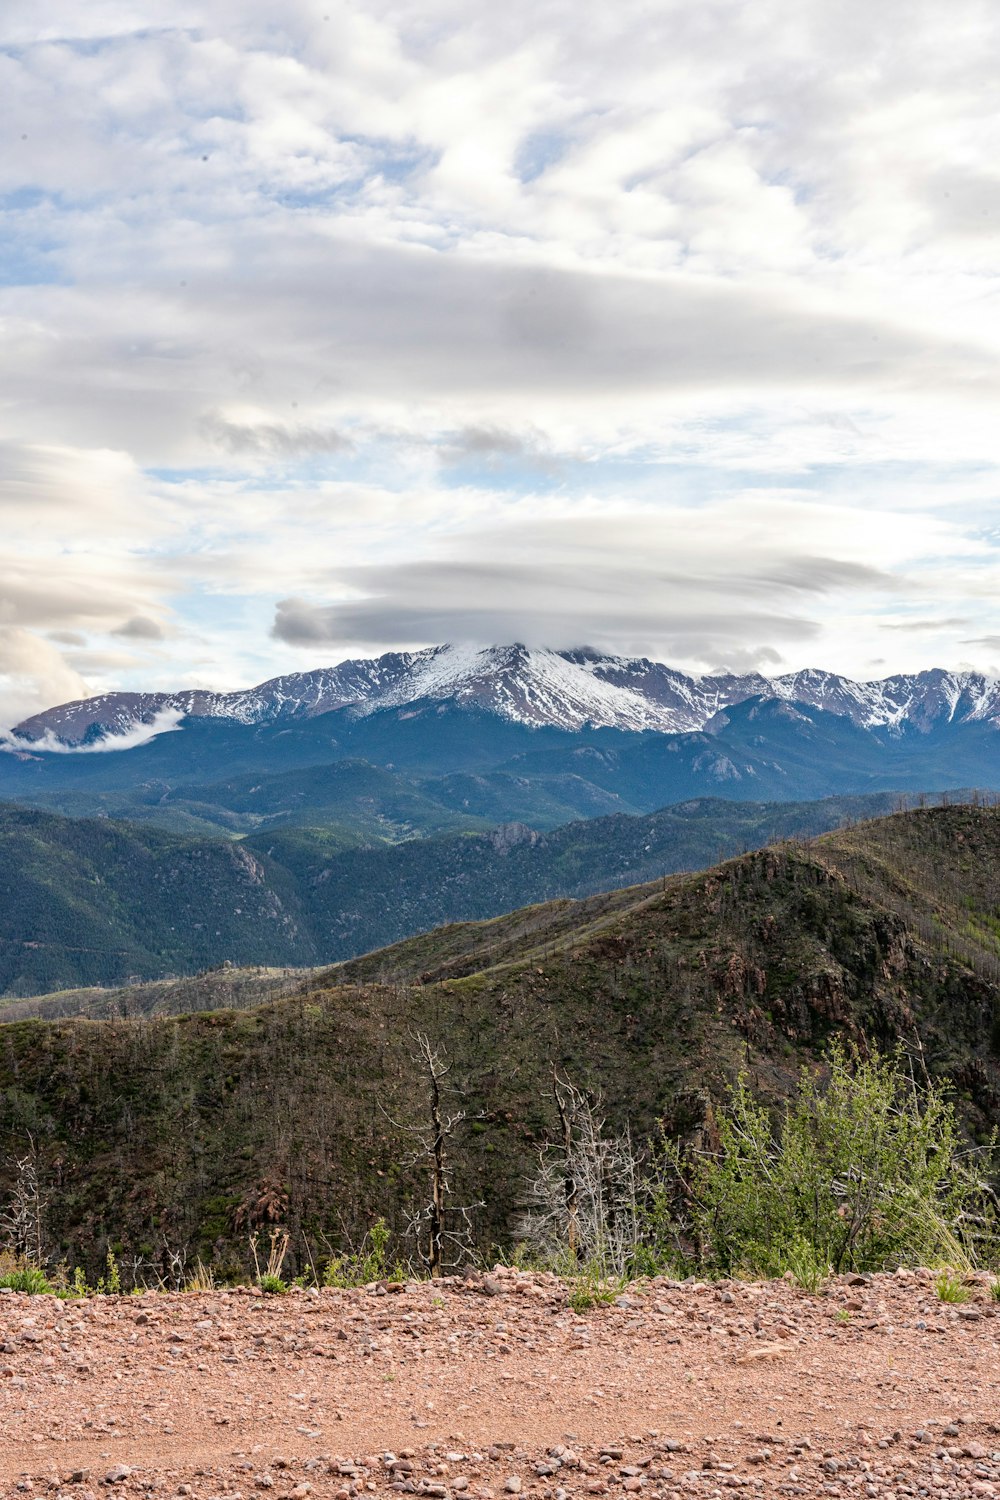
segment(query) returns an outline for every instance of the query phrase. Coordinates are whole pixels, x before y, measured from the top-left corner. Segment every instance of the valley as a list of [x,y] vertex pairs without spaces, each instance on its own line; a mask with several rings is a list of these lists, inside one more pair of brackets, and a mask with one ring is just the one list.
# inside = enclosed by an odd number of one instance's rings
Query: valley
[[[720,857],[782,838],[813,836],[846,820],[889,811],[901,801],[893,795],[768,805],[700,799],[645,816],[619,815],[571,822],[542,833],[522,823],[493,826],[484,817],[462,832],[393,839],[390,811],[400,811],[393,782],[371,768],[350,763],[309,782],[327,788],[327,812],[337,820],[316,826],[277,819],[271,828],[238,838],[185,837],[121,819],[79,819],[10,805],[0,808],[0,987],[11,997],[75,987],[187,975],[223,964],[297,967],[335,962],[448,922],[489,918],[526,904],[562,897],[575,898],[703,866]],[[237,804],[245,794],[241,781],[226,795]]]

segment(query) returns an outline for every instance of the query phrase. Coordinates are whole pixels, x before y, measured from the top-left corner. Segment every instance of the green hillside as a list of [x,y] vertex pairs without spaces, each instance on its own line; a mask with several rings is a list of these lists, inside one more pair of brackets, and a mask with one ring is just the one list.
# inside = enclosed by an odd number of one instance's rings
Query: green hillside
[[549,1085],[553,1064],[603,1096],[612,1124],[629,1123],[640,1141],[660,1117],[681,1134],[703,1127],[709,1102],[742,1068],[761,1097],[776,1100],[834,1036],[867,1048],[904,1045],[918,1068],[953,1077],[967,1127],[980,1134],[1000,1118],[1000,908],[1000,811],[964,806],[905,813],[800,844],[771,847],[714,867],[576,905],[565,902],[438,933],[315,977],[293,995],[249,1009],[130,1021],[25,1020],[0,1028],[0,1201],[11,1186],[12,1159],[34,1143],[43,1179],[53,1187],[46,1227],[55,1251],[95,1264],[110,1243],[154,1261],[170,1246],[232,1264],[243,1258],[251,1229],[278,1220],[288,1225],[299,1257],[356,1239],[379,1212],[399,1231],[422,1186],[409,1128],[426,1115],[426,1088],[414,1058],[416,1033],[425,1032],[450,1060],[449,1099],[467,1115],[453,1142],[455,1201],[472,1203],[479,1244],[506,1244],[538,1147],[555,1127]]
[[[365,800],[383,780],[373,768],[345,762],[337,779],[340,816],[347,817],[348,794],[357,798],[354,821],[300,827],[292,819],[242,839],[184,838],[154,827],[110,819],[77,819],[11,806],[0,806],[0,995],[23,996],[68,988],[189,975],[227,961],[236,965],[309,966],[343,959],[450,921],[487,918],[525,904],[560,896],[579,896],[710,863],[722,856],[793,834],[808,835],[833,827],[846,818],[887,810],[895,798],[843,798],[808,804],[736,804],[705,799],[641,817],[619,816],[571,823],[545,834],[522,825],[393,843],[366,835]],[[398,818],[414,809],[408,793],[393,807]],[[382,785],[383,813],[389,796]]]

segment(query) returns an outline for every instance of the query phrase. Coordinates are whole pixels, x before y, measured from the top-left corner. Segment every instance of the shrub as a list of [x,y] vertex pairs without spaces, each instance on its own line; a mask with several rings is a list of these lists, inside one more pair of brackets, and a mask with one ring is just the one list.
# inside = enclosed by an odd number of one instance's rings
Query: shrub
[[576,1313],[581,1313],[597,1305],[610,1303],[623,1292],[628,1283],[626,1276],[607,1276],[598,1262],[591,1262],[575,1275],[570,1277],[569,1305]]
[[953,1107],[940,1085],[917,1086],[899,1057],[860,1060],[835,1047],[823,1079],[804,1069],[796,1095],[774,1129],[766,1108],[755,1101],[742,1078],[717,1116],[719,1150],[686,1159],[675,1143],[663,1142],[647,1220],[652,1240],[660,1247],[683,1238],[694,1261],[709,1270],[729,1274],[779,1275],[789,1268],[800,1284],[818,1281],[829,1267],[833,1272],[877,1270],[909,1263],[947,1262],[967,1268],[996,1236],[995,1201],[971,1153],[963,1151]]
[[183,1290],[192,1293],[207,1293],[216,1290],[216,1282],[214,1274],[211,1268],[205,1266],[200,1257],[197,1261],[195,1271],[188,1279]]
[[290,1236],[286,1230],[276,1227],[270,1232],[267,1250],[267,1258],[262,1269],[258,1253],[259,1237],[256,1233],[250,1237],[250,1247],[254,1261],[258,1285],[266,1292],[281,1294],[287,1291],[287,1284],[281,1274],[288,1251]]
[[405,1279],[409,1273],[407,1267],[397,1263],[389,1268],[388,1249],[391,1233],[385,1218],[379,1218],[367,1233],[359,1251],[352,1254],[343,1254],[333,1257],[325,1269],[323,1280],[325,1286],[346,1288],[361,1286],[389,1278],[397,1280]]
[[51,1294],[54,1290],[43,1271],[36,1266],[25,1265],[19,1268],[7,1271],[0,1275],[0,1287],[13,1291],[32,1294]]

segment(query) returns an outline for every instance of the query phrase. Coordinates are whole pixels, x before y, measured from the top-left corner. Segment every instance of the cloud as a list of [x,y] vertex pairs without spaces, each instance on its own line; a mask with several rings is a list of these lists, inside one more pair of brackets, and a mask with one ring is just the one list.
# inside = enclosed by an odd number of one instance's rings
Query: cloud
[[449,0],[329,7],[287,0],[278,25],[266,0],[9,0],[0,10],[0,89],[13,130],[0,159],[0,397],[12,438],[0,444],[0,626],[37,635],[10,691],[65,696],[68,682],[145,687],[166,675],[245,683],[372,634],[379,645],[470,630],[591,639],[696,654],[699,661],[775,650],[862,672],[877,640],[893,640],[894,662],[919,665],[935,620],[934,652],[955,659],[970,597],[983,644],[1000,629],[996,577],[1000,548],[1000,299],[991,229],[1000,203],[993,120],[1000,14],[976,0],[887,0],[875,9],[859,0],[717,0],[620,3],[583,26],[556,0],[469,9]]
[[107,736],[94,742],[79,744],[68,744],[62,741],[50,730],[40,737],[26,741],[0,729],[0,750],[12,753],[96,754],[111,753],[136,748],[151,741],[161,734],[179,731],[183,712],[177,709],[165,708],[157,713],[147,722],[135,724],[131,729]]
[[[773,662],[779,649],[818,638],[826,596],[890,596],[898,585],[891,573],[855,558],[812,555],[796,548],[801,536],[782,544],[761,525],[767,508],[737,524],[731,508],[719,507],[704,527],[693,512],[623,513],[611,519],[591,514],[556,521],[538,519],[466,535],[425,556],[332,573],[331,584],[338,597],[328,604],[292,596],[279,602],[272,630],[286,644],[312,648],[356,642],[520,641],[557,647],[576,647],[583,641],[616,649],[661,650],[677,661],[706,663],[752,655]],[[771,508],[771,515],[791,514],[788,505]]]
[[143,641],[159,641],[164,639],[164,632],[162,627],[157,621],[145,616],[138,615],[132,617],[112,630],[111,634],[122,638]]
[[940,619],[933,618],[902,621],[884,621],[880,622],[879,628],[887,631],[915,633],[949,631],[965,627],[970,623],[967,617],[957,616]]
[[0,625],[0,726],[11,726],[32,714],[57,703],[87,696],[87,686],[82,677],[69,666],[53,645],[23,628]]
[[517,430],[496,425],[474,423],[439,437],[431,436],[429,440],[432,451],[445,468],[479,469],[490,473],[521,469],[554,476],[564,474],[569,462],[587,462],[583,453],[556,453],[544,434],[532,426]]
[[200,430],[209,442],[228,454],[253,458],[288,459],[316,453],[336,454],[350,451],[354,445],[349,438],[333,429],[279,424],[272,422],[236,422],[214,413],[201,418]]
[[[301,452],[346,453],[348,441],[323,408],[373,415],[379,403],[448,403],[455,411],[488,401],[523,413],[533,402],[559,414],[577,401],[625,412],[629,402],[712,396],[714,400],[813,394],[827,405],[835,392],[854,401],[922,394],[994,399],[1000,384],[995,356],[973,338],[940,332],[765,279],[603,272],[439,253],[411,247],[342,242],[300,228],[294,236],[261,229],[246,247],[254,261],[280,261],[286,273],[281,282],[233,287],[227,273],[206,272],[183,294],[135,285],[111,298],[99,288],[47,288],[22,292],[7,316],[8,360],[0,370],[0,395],[25,407],[25,436],[39,440],[55,421],[69,443],[128,447],[149,463],[197,461],[223,451],[237,457],[282,461]],[[199,395],[208,386],[231,404],[248,400],[265,409],[303,405],[299,421],[258,418],[252,424],[203,415]],[[127,394],[119,373],[128,368]]]

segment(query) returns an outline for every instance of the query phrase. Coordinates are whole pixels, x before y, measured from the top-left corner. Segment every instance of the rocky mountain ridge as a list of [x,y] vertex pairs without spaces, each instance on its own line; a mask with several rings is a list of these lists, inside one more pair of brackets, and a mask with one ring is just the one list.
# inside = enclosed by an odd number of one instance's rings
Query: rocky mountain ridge
[[576,731],[588,727],[677,734],[711,728],[718,714],[754,696],[796,702],[849,718],[857,727],[899,734],[910,728],[923,733],[944,723],[1000,723],[1000,683],[979,673],[934,669],[865,683],[814,668],[769,679],[757,673],[692,677],[654,660],[610,655],[586,648],[560,651],[516,645],[484,647],[447,645],[342,662],[337,666],[277,677],[248,690],[226,693],[192,690],[175,693],[110,693],[53,707],[20,723],[7,746],[84,745],[121,735],[170,716],[225,719],[248,725],[299,721],[344,708],[361,717],[386,709],[433,701],[480,709],[511,722]]

